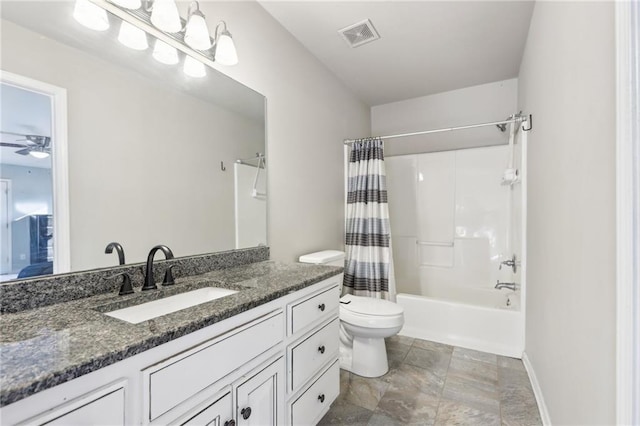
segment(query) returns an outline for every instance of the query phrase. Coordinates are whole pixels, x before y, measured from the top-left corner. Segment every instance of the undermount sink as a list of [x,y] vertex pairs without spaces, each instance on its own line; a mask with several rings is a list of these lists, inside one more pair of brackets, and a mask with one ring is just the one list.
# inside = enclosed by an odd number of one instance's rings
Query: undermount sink
[[150,302],[145,303],[104,313],[106,315],[135,324],[155,318],[217,299],[239,292],[235,290],[213,287],[206,287],[179,294]]

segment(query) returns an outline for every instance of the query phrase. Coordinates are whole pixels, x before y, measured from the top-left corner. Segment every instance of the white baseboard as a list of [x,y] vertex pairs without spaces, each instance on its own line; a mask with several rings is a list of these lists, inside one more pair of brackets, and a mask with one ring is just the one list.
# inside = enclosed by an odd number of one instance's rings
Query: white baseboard
[[522,360],[529,377],[533,390],[538,406],[540,413],[541,419],[544,426],[552,426],[548,410],[544,400],[541,388],[536,376],[535,372],[525,351],[522,356]]

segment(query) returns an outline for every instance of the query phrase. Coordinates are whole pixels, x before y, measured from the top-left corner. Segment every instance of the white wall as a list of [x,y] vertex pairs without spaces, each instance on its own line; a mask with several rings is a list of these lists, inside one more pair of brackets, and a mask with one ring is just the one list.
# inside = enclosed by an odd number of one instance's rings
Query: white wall
[[233,67],[218,67],[221,71],[265,95],[267,99],[268,166],[269,228],[268,236],[272,260],[293,261],[301,254],[323,249],[343,249],[343,138],[368,136],[370,129],[369,108],[360,101],[308,51],[258,4],[254,2],[202,2],[201,7],[208,20],[225,19],[233,36],[239,55],[239,64]]
[[519,79],[519,107],[534,117],[528,143],[528,253],[526,335],[526,351],[541,388],[552,423],[558,425],[615,424],[615,161],[615,77],[614,2],[536,2]]
[[[504,119],[516,112],[517,102],[517,79],[510,79],[407,100],[371,107],[372,135],[384,135],[414,132],[425,130],[496,121]],[[501,133],[495,126],[491,127],[421,136],[410,137],[392,140],[385,144],[386,155],[394,155],[491,145],[508,142],[508,133]]]
[[46,168],[30,167],[2,164],[0,167],[0,178],[11,180],[11,204],[9,214],[12,221],[28,215],[37,214],[52,214],[52,183],[51,168]]

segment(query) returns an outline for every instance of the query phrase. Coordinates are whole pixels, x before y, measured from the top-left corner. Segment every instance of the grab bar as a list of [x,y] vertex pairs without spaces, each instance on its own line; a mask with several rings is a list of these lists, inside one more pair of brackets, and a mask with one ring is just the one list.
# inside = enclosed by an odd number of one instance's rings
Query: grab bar
[[418,245],[435,246],[449,247],[453,247],[454,246],[454,242],[443,242],[423,241],[416,241],[417,246]]

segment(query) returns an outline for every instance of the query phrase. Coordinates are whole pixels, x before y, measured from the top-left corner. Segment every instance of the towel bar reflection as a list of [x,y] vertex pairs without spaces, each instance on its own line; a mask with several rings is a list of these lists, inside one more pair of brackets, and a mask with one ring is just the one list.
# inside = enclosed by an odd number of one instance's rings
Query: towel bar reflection
[[416,241],[417,246],[418,245],[433,246],[450,247],[454,247],[454,242],[445,242],[425,241],[419,241],[420,240]]

